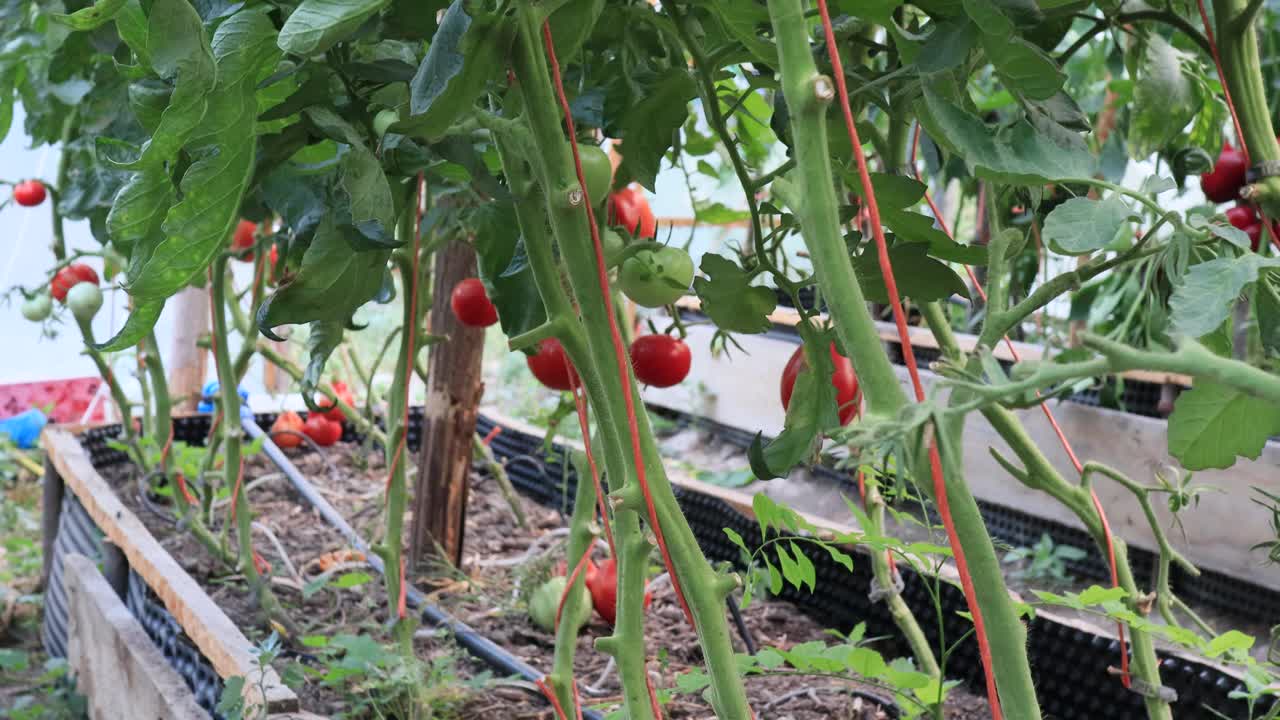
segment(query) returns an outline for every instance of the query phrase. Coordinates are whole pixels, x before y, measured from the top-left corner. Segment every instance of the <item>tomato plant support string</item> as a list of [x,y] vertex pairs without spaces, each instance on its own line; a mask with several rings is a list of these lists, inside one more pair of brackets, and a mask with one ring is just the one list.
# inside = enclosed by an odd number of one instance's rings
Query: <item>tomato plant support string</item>
[[686,618],[691,626],[695,626],[692,613],[685,598],[666,544],[648,484],[636,413],[635,402],[627,370],[628,357],[616,319],[601,239],[586,184],[571,111],[563,84],[559,62],[556,56],[549,22],[543,22],[544,44],[558,101],[561,106],[572,155],[594,247],[598,279],[604,297],[605,309],[623,391],[633,458],[638,481],[645,500],[648,517],[674,589]]
[[[881,221],[877,202],[851,108],[837,42],[830,18],[826,0],[816,0],[842,113],[858,169],[878,255],[878,259],[917,402],[925,402],[925,394],[911,345],[904,311],[900,301]],[[929,440],[929,460],[936,503],[948,536],[967,603],[973,619],[993,720],[1001,720],[1003,716],[994,671],[991,650],[985,624],[965,555],[952,519],[940,454],[937,447],[937,438]]]
[[[1208,16],[1204,0],[1197,0],[1198,10],[1205,30],[1205,34],[1215,65],[1223,92],[1224,99],[1230,113],[1238,142],[1245,157],[1247,166],[1252,164],[1248,147],[1238,113],[1230,92],[1212,24]],[[1280,251],[1280,234],[1277,234],[1274,220],[1267,218],[1260,206],[1258,210],[1273,245]]]
[[[1090,487],[1090,495],[1102,527],[1107,548],[1112,587],[1119,587],[1120,583],[1113,534],[1107,515],[1095,489]],[[1083,466],[1050,407],[1042,403],[1040,407],[1077,473],[1084,474]],[[1121,662],[1121,679],[1124,687],[1128,688],[1132,685],[1126,638],[1125,625],[1117,621],[1117,629]],[[924,197],[940,227],[948,238],[955,239],[926,186]],[[923,183],[916,162],[922,126],[916,124],[911,150],[910,165],[917,181]],[[970,265],[965,264],[964,268],[977,293],[985,303],[987,299],[986,292]],[[1020,362],[1020,355],[1007,333],[1003,339],[1015,362]]]

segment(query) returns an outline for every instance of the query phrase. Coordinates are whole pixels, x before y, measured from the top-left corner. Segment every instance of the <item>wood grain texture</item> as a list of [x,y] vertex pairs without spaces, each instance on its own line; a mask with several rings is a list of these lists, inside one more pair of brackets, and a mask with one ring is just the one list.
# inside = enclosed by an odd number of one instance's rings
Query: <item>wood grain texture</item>
[[88,455],[75,436],[63,428],[50,426],[42,433],[42,445],[68,490],[74,493],[106,537],[123,551],[131,566],[156,593],[164,605],[222,678],[240,676],[250,679],[245,684],[245,701],[276,711],[285,712],[299,709],[297,697],[280,679],[271,667],[259,670],[251,652],[252,645],[234,623],[160,544],[135,515],[123,505],[106,481],[93,466]]
[[411,567],[416,567],[424,559],[435,554],[437,545],[454,566],[461,566],[472,453],[472,439],[484,386],[480,376],[485,329],[463,326],[454,315],[449,300],[453,289],[460,281],[476,275],[474,250],[463,242],[454,242],[435,254],[433,273],[433,302],[428,321],[432,334],[447,336],[447,341],[431,346],[418,470],[415,486],[409,560]]
[[76,680],[76,689],[87,698],[89,717],[95,720],[206,720],[210,716],[197,703],[193,694],[90,560],[80,554],[71,554],[64,558],[63,582],[68,600],[68,664]]

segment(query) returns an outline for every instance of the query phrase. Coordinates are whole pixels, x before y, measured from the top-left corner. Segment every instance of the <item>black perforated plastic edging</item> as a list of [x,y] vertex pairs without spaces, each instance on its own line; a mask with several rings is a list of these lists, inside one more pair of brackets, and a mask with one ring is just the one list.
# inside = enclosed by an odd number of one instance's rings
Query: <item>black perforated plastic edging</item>
[[[1081,529],[1004,505],[979,499],[978,504],[992,538],[1011,547],[1032,547],[1046,534],[1058,545],[1069,545],[1086,551],[1084,559],[1065,561],[1065,568],[1072,576],[1110,582],[1110,572],[1108,563],[1089,535]],[[1198,577],[1175,565],[1170,570],[1170,581],[1183,599],[1260,623],[1273,624],[1280,619],[1280,592],[1210,569],[1203,569]],[[675,423],[677,427],[699,426],[718,440],[736,445],[745,450],[755,438],[752,433],[707,419],[664,408],[652,408],[651,412]],[[1149,584],[1157,562],[1157,554],[1131,545],[1129,555],[1135,577],[1142,584]],[[855,478],[825,465],[812,468],[814,474],[835,485],[855,490]],[[930,521],[936,524],[940,520],[931,510]],[[902,511],[913,512],[913,507],[901,507]]]
[[[1125,690],[1107,668],[1116,663],[1117,641],[1039,617],[1028,624],[1029,649],[1039,698],[1046,717],[1069,719],[1143,720],[1146,716],[1140,697]],[[780,596],[824,625],[846,631],[865,621],[870,635],[894,638],[897,632],[883,604],[870,602],[867,596],[871,580],[868,563],[856,561],[852,574],[823,551],[799,545],[814,565],[820,592],[810,594],[787,587]],[[540,438],[506,427],[490,442],[496,456],[503,460],[514,485],[525,495],[545,506],[569,513],[577,479],[562,447],[554,444],[548,454]],[[1233,719],[1248,717],[1246,705],[1227,696],[1241,684],[1234,678],[1204,665],[1169,657],[1162,664],[1162,679],[1180,695],[1174,711],[1179,720],[1217,719],[1203,706],[1207,705]],[[727,539],[723,528],[732,528],[755,549],[763,542],[758,524],[719,499],[677,488],[677,499],[708,559],[742,566],[741,551]],[[180,629],[159,603],[133,603],[137,578],[131,575],[129,605],[203,702],[210,696],[208,664],[193,647],[185,651],[178,641]],[[1053,528],[1067,539],[1072,529],[1010,509],[991,505],[983,510],[996,535],[1011,543],[1026,544],[1039,538],[1041,528]],[[959,614],[966,609],[960,589],[944,584],[940,590],[943,624],[924,622],[925,633],[936,647],[942,633],[950,644],[971,628]],[[962,642],[950,656],[946,675],[965,681],[976,692],[983,692],[981,668],[972,639]],[[919,618],[933,618],[937,615],[926,581],[904,567],[905,599]],[[84,434],[83,441],[97,467],[126,459],[106,444],[119,428],[100,428]],[[175,419],[175,438],[200,444],[209,429],[208,416]],[[412,410],[408,441],[415,446],[420,438],[421,408]],[[1231,578],[1224,578],[1241,595],[1262,590]],[[907,654],[907,648],[889,639],[882,648],[890,654]],[[483,415],[478,419],[477,432],[486,436],[495,424]],[[745,433],[726,432],[723,439],[747,439]],[[53,648],[59,639],[46,629],[46,640]],[[258,422],[268,426],[274,415],[259,415]],[[1263,597],[1254,611],[1260,613],[1269,601]],[[1082,563],[1077,571],[1084,575],[1089,566]],[[718,431],[716,423],[698,419]],[[65,609],[62,642],[65,649]]]
[[[1045,716],[1066,720],[1142,720],[1147,717],[1142,699],[1124,688],[1106,668],[1117,663],[1118,643],[1112,639],[1038,617],[1028,624],[1028,644],[1038,695]],[[780,595],[824,626],[846,631],[866,621],[869,635],[896,637],[896,630],[885,606],[867,599],[871,581],[870,563],[855,560],[853,573],[837,563],[823,550],[798,544],[815,567],[819,592],[809,593],[787,587]],[[505,428],[491,443],[496,455],[505,461],[513,484],[527,495],[549,507],[568,512],[577,481],[561,447],[555,446],[549,455],[543,451],[541,438]],[[1241,685],[1238,680],[1211,667],[1167,656],[1162,663],[1162,680],[1179,695],[1174,714],[1181,720],[1208,720],[1218,717],[1205,708],[1205,704],[1233,719],[1249,717],[1245,703],[1228,696]],[[712,560],[742,565],[741,550],[727,538],[723,528],[733,528],[754,550],[764,542],[758,524],[719,499],[677,488],[678,501],[704,553]],[[975,643],[969,638],[950,655],[947,676],[964,680],[975,692],[983,692],[983,678]],[[959,613],[967,609],[960,588],[942,584],[940,593],[945,640],[952,644],[972,627]],[[919,619],[938,617],[926,581],[904,567],[904,597]],[[937,622],[921,623],[931,643],[937,646],[940,640]],[[481,415],[476,432],[486,435],[495,423]],[[905,655],[908,648],[895,641],[886,641],[886,650]]]

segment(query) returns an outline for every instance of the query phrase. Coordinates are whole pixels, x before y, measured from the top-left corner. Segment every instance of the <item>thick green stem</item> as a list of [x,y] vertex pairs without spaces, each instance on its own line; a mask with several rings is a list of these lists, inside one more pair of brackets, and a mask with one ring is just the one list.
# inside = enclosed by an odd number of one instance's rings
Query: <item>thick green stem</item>
[[152,439],[158,448],[163,448],[169,440],[172,427],[171,404],[163,362],[154,331],[149,332],[141,349],[144,355],[143,361],[151,381],[153,409],[153,432]]
[[[407,581],[402,571],[404,515],[408,496],[406,474],[405,445],[409,382],[415,357],[413,332],[402,332],[400,347],[391,386],[388,393],[387,434],[388,441],[384,446],[386,462],[390,472],[386,487],[385,537],[378,551],[385,564],[384,576],[390,615],[399,617],[401,595],[406,591],[402,584]],[[415,290],[417,283],[411,251],[393,252],[393,261],[401,275],[403,306],[402,327],[415,328],[417,311]],[[413,233],[414,206],[407,206],[400,219],[398,230],[399,238],[407,241]],[[406,627],[401,617],[396,628]]]
[[791,118],[803,205],[799,210],[806,243],[818,281],[846,352],[853,364],[871,414],[886,416],[894,414],[908,400],[880,341],[879,335],[857,280],[847,248],[841,233],[826,131],[826,110],[835,93],[831,79],[819,74],[812,58],[808,32],[801,2],[797,0],[771,0],[769,6],[778,43],[783,87]]
[[[983,415],[1023,463],[1026,473],[1012,473],[1027,486],[1047,493],[1069,508],[1080,519],[1102,552],[1107,553],[1107,537],[1100,517],[1090,498],[1086,483],[1080,486],[1072,485],[1056,470],[1028,434],[1014,413],[1000,406],[992,405],[983,409]],[[1154,688],[1160,685],[1157,660],[1151,639],[1146,633],[1134,632],[1132,638],[1134,660],[1131,673]],[[962,361],[963,355],[940,306],[936,302],[924,304],[922,312],[945,355],[954,362]],[[1139,595],[1122,541],[1114,539],[1119,585],[1127,591],[1131,607],[1136,608]],[[1147,699],[1148,714],[1154,720],[1170,717],[1167,703],[1154,699]],[[1158,523],[1152,523],[1157,533],[1163,535]]]
[[102,353],[95,349],[95,340],[91,320],[81,320],[77,318],[77,323],[80,328],[85,346],[85,353],[89,355],[100,375],[107,384],[112,397],[120,414],[122,429],[126,444],[131,448],[135,461],[140,468],[144,466],[143,457],[137,443],[137,438],[134,427],[130,402],[118,382],[110,365]]
[[241,449],[240,400],[228,345],[228,325],[226,315],[226,254],[221,254],[215,259],[211,278],[213,317],[214,355],[222,407],[222,442],[224,449],[226,479],[231,485],[234,496],[232,500],[239,551],[239,565],[259,606],[271,618],[283,618],[284,614],[269,586],[260,575],[255,562],[252,539],[252,515],[247,496],[239,480],[243,471]]
[[[624,703],[631,720],[651,719],[643,664],[643,599],[642,586],[628,590],[627,583],[644,579],[636,565],[648,558],[626,550],[641,544],[637,515],[647,509],[632,453],[628,412],[622,400],[627,392],[638,399],[639,393],[624,357],[621,364],[615,350],[609,318],[599,311],[606,307],[607,287],[601,287],[595,264],[595,251],[583,203],[571,201],[580,190],[570,150],[561,128],[562,119],[543,54],[540,21],[536,7],[522,3],[513,63],[537,152],[531,155],[535,172],[543,188],[547,214],[578,306],[584,310],[580,325],[573,316],[557,313],[558,301],[547,302],[548,321],[562,326],[561,342],[583,378],[592,406],[596,409],[616,509],[616,541],[621,545],[618,623],[609,644],[616,653],[624,685]],[[718,575],[703,556],[666,477],[643,405],[637,402],[636,429],[649,492],[675,575],[691,611],[712,680],[712,703],[720,718],[748,718],[751,713],[736,663],[723,601],[738,579]],[[531,242],[527,247],[544,302],[560,279],[554,265],[551,246],[534,249]],[[519,162],[504,154],[504,163]],[[522,215],[522,231],[529,232]],[[534,253],[546,256],[535,261]]]
[[[796,156],[801,172],[801,224],[821,289],[859,377],[871,411],[889,415],[904,405],[907,400],[883,348],[858,284],[847,249],[840,232],[827,145],[825,122],[826,107],[835,95],[832,80],[820,75],[814,65],[803,5],[799,0],[769,0],[768,4],[778,45],[783,88],[791,114]],[[967,557],[978,608],[984,615],[998,692],[1009,718],[1032,720],[1040,717],[1025,647],[1025,630],[1005,587],[1001,566],[972,494],[965,484],[958,455],[962,424],[943,431],[937,441],[943,460],[947,492],[956,536]]]
[[[547,680],[566,712],[576,707],[574,688],[574,659],[582,624],[574,620],[585,616],[590,603],[585,588],[586,571],[584,566],[568,588],[560,610],[556,632],[553,670]],[[566,564],[570,577],[596,538],[590,528],[595,517],[597,498],[585,457],[579,453],[574,453],[573,460],[578,478],[566,549]]]
[[[1216,25],[1216,35],[1223,76],[1222,80],[1229,92],[1239,120],[1243,142],[1253,165],[1280,160],[1280,152],[1267,103],[1268,92],[1264,82],[1254,22],[1257,15],[1257,5],[1246,0],[1213,0]],[[1280,216],[1280,177],[1269,177],[1248,187],[1253,198],[1261,204],[1266,215],[1273,218]]]

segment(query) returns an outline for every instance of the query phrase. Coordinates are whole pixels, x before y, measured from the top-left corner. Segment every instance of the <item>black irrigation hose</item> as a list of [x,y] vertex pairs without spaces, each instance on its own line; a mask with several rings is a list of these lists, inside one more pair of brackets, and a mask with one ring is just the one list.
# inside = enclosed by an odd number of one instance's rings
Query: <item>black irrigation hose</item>
[[[446,628],[465,649],[502,673],[518,675],[531,682],[535,682],[544,677],[544,673],[523,662],[467,625],[427,601],[423,594],[411,586],[406,589],[406,602],[421,611],[422,620],[430,625]],[[263,451],[305,499],[314,506],[325,520],[342,534],[353,547],[365,555],[370,566],[380,574],[384,573],[384,565],[381,559],[370,552],[368,545],[345,519],[292,464],[288,458],[252,418],[242,418],[242,426],[252,438],[263,438]],[[603,716],[591,710],[583,709],[584,720],[603,720]]]

